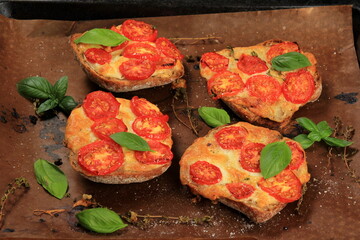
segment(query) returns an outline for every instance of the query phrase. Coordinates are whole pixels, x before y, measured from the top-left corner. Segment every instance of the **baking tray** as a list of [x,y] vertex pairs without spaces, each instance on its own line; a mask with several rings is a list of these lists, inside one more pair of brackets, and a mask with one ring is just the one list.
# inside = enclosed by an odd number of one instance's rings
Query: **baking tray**
[[[263,224],[252,223],[243,215],[221,204],[215,204],[205,199],[194,203],[192,194],[180,184],[178,162],[183,152],[196,138],[192,131],[182,125],[175,117],[171,108],[173,94],[170,86],[115,95],[119,97],[130,98],[135,95],[146,98],[158,105],[161,110],[170,116],[170,124],[173,130],[174,158],[172,166],[161,176],[148,182],[124,185],[104,185],[86,180],[73,171],[68,162],[68,151],[63,144],[66,116],[60,114],[55,117],[35,121],[32,104],[17,94],[15,86],[16,82],[26,77],[37,75],[47,78],[53,83],[66,74],[69,78],[69,88],[67,94],[81,102],[86,94],[99,88],[90,82],[74,58],[67,39],[71,33],[80,32],[97,27],[107,27],[121,23],[124,19],[84,21],[38,20],[16,20],[1,16],[0,51],[1,82],[0,107],[0,170],[0,193],[4,192],[13,179],[22,176],[28,178],[31,188],[27,191],[21,191],[11,198],[6,208],[4,223],[0,233],[0,238],[11,238],[76,239],[80,238],[123,239],[187,239],[192,238],[207,239],[211,238],[262,239],[310,239],[356,239],[360,234],[359,205],[360,187],[350,175],[343,159],[334,151],[332,158],[328,157],[329,150],[325,145],[317,143],[307,151],[310,172],[312,176],[303,200],[297,211],[297,203],[291,203],[275,217]],[[205,80],[200,77],[198,67],[198,57],[205,52],[223,49],[227,46],[250,46],[269,39],[277,38],[298,42],[304,50],[313,52],[318,61],[318,69],[323,81],[323,92],[319,100],[302,108],[294,117],[307,116],[316,122],[327,120],[334,127],[334,117],[339,117],[345,126],[360,127],[358,113],[360,108],[356,96],[347,93],[357,93],[360,88],[360,74],[355,50],[352,20],[353,6],[324,6],[297,9],[153,17],[140,19],[157,26],[160,36],[171,38],[185,37],[192,38],[215,37],[220,41],[183,42],[177,46],[188,57],[192,56],[195,61],[184,61],[186,72],[184,77],[188,82],[187,90],[190,107],[209,106],[227,108],[219,102],[211,100],[207,94]],[[131,210],[141,214],[199,217],[213,216],[212,224],[183,224],[177,221],[155,220],[144,229],[131,225],[123,230],[104,235],[88,232],[77,226],[72,204],[84,194],[91,194],[98,203],[122,214]],[[69,196],[61,200],[51,197],[36,182],[33,172],[33,162],[39,158],[59,163],[69,180]],[[33,214],[35,209],[65,209],[66,211],[55,216]],[[178,101],[176,107],[177,113],[183,121],[187,121],[184,102]],[[196,117],[200,136],[205,135],[210,128]],[[356,172],[360,171],[360,158],[355,154],[350,165]],[[359,148],[359,135],[355,133],[353,148]],[[340,100],[334,97],[340,94],[354,97]],[[232,122],[241,120],[232,114]]]

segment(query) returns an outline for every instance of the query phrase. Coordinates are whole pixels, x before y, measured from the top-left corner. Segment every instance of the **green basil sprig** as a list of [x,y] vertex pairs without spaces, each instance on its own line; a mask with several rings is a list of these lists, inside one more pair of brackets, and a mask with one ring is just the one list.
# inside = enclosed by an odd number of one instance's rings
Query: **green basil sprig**
[[77,105],[74,99],[70,96],[65,96],[67,90],[68,84],[68,77],[66,76],[61,77],[54,85],[54,86],[49,83],[49,81],[42,77],[34,76],[23,79],[16,84],[17,90],[20,95],[24,97],[35,101],[40,100],[41,103],[37,106],[36,113],[41,114],[47,111],[55,108],[59,106],[66,114],[70,113]]
[[272,66],[275,70],[280,71],[289,71],[309,66],[311,66],[310,62],[306,56],[298,52],[290,52],[274,57],[271,61]]
[[230,117],[226,111],[222,109],[220,109],[213,107],[199,107],[198,110],[200,116],[205,122],[207,124],[212,127],[216,127],[224,125],[230,123]]
[[122,35],[114,31],[108,29],[96,28],[86,32],[80,37],[73,41],[77,44],[80,43],[93,44],[97,44],[105,46],[109,46],[111,47],[116,46],[128,40],[130,40],[129,39]]
[[149,145],[144,139],[137,135],[129,132],[119,132],[111,135],[110,136],[115,142],[122,146],[126,147],[131,150],[142,151],[152,151],[153,153],[153,150],[151,150]]
[[78,219],[80,225],[89,230],[99,233],[111,233],[123,228],[125,228],[128,224],[124,224],[122,220],[118,214],[113,211],[106,208],[93,208],[91,209],[84,210],[76,214],[76,218]]
[[260,167],[261,173],[265,179],[275,176],[283,170],[290,164],[291,160],[292,153],[290,147],[284,142],[275,142],[273,143],[268,144],[262,149],[260,157]]
[[332,137],[330,137],[333,132],[333,130],[328,124],[326,121],[322,121],[317,124],[316,124],[311,120],[308,118],[302,117],[295,120],[299,123],[300,127],[301,126],[310,132],[307,134],[301,134],[295,137],[294,140],[298,142],[302,145],[303,149],[307,149],[308,148],[314,144],[314,142],[319,142],[322,140],[327,144],[330,146],[339,147],[346,147],[351,145],[353,143],[348,141]]
[[34,169],[36,178],[38,183],[43,186],[43,188],[47,190],[51,195],[59,199],[62,199],[66,193],[68,188],[68,181],[64,173],[56,166],[43,159],[38,159],[34,164]]

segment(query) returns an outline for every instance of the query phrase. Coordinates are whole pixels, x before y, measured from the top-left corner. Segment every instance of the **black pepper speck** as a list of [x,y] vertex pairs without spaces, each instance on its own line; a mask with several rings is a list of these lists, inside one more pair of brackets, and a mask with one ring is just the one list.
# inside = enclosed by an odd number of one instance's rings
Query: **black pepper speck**
[[13,112],[12,110],[11,114],[15,119],[19,119],[20,117],[20,116],[17,112],[15,108],[12,108]]
[[0,116],[0,121],[3,123],[7,123],[7,121],[5,117],[4,116]]
[[36,125],[38,118],[36,116],[32,115],[30,115],[29,118],[30,122],[35,125]]
[[62,159],[60,158],[58,159],[53,163],[57,166],[59,166],[63,164]]

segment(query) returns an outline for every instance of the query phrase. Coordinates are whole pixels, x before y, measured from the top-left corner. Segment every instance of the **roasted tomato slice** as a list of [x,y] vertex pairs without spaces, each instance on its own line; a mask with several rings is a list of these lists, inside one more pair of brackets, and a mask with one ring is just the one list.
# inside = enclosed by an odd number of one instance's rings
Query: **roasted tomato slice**
[[148,143],[150,147],[154,152],[148,151],[135,151],[135,158],[140,162],[144,164],[164,164],[168,163],[172,160],[173,156],[173,152],[172,154],[170,147],[166,145],[156,141],[148,141]]
[[135,59],[128,59],[130,60],[124,62],[119,66],[119,70],[124,77],[129,80],[143,80],[149,78],[155,71],[155,64],[154,62],[149,60]]
[[104,175],[112,173],[116,170],[122,165],[124,161],[124,157],[123,152],[121,146],[114,142],[103,140],[99,140],[94,142],[84,146],[84,147],[80,148],[78,155],[78,162],[81,167],[88,172],[94,175]]
[[297,44],[293,42],[289,42],[287,41],[285,42],[279,43],[270,47],[270,48],[266,54],[267,61],[270,62],[271,62],[272,58],[290,52],[299,52],[299,48]]
[[214,75],[207,83],[207,87],[209,95],[211,95],[213,91],[216,95],[217,96],[212,98],[214,99],[218,99],[222,97],[231,96],[233,96],[237,94],[242,91],[245,87],[245,85],[241,78],[238,74],[230,72],[231,71],[224,71]]
[[251,185],[244,183],[228,183],[230,184],[226,184],[226,187],[233,196],[237,199],[241,199],[246,198],[251,196],[255,190],[255,188]]
[[209,52],[202,55],[200,62],[202,68],[209,67],[212,71],[217,72],[227,70],[229,62],[229,59],[226,57],[214,52]]
[[261,179],[258,184],[262,190],[268,193],[276,199],[281,202],[286,203],[292,202],[297,200],[301,197],[302,193],[302,186],[300,181],[294,173],[290,170],[284,170],[275,176],[267,179]]
[[148,41],[153,42],[156,40],[158,32],[153,26],[144,22],[129,19],[129,20],[124,21],[122,25],[121,26],[121,33],[126,37],[132,40],[137,41]]
[[276,102],[281,94],[282,90],[281,84],[274,78],[266,75],[256,75],[254,76],[249,78],[246,83],[246,87],[251,95],[256,97],[260,99],[264,102],[267,102],[272,103]]
[[260,167],[260,157],[261,151],[265,146],[264,144],[258,143],[249,143],[245,145],[244,145],[242,149],[241,148],[240,161],[241,167],[248,171],[253,172],[261,172]]
[[155,41],[157,47],[162,53],[168,57],[175,59],[179,59],[180,61],[184,57],[174,44],[169,40],[167,38],[161,37]]
[[110,62],[112,58],[111,54],[104,50],[105,49],[97,48],[90,48],[86,50],[84,54],[87,60],[91,63],[103,65]]
[[163,54],[162,54],[159,59],[160,60],[156,61],[156,69],[170,69],[174,67],[176,63],[176,59],[168,57]]
[[265,61],[262,60],[258,57],[244,54],[243,53],[237,63],[237,66],[239,70],[246,74],[251,75],[256,73],[260,73],[265,71],[269,69],[268,68]]
[[285,81],[283,85],[283,93],[286,100],[296,104],[302,104],[308,102],[312,95],[313,95],[315,87],[314,80],[313,76],[307,71],[303,69],[299,70],[299,71],[286,74]]
[[150,116],[159,117],[163,116],[163,115],[157,107],[144,98],[140,98],[136,96],[135,96],[131,99],[130,103],[130,107],[133,113],[137,116]]
[[121,25],[117,25],[117,26],[114,25],[109,29],[116,32],[122,35],[123,35],[121,28]]
[[153,61],[157,61],[160,58],[159,53],[157,49],[151,45],[146,43],[139,42],[137,43],[133,43],[125,47],[125,48],[122,54],[124,57],[131,58],[144,59],[148,59]]
[[96,91],[88,94],[85,99],[83,104],[83,108],[86,114],[90,119],[95,120],[103,118],[115,117],[118,113],[120,105],[120,104],[112,94],[107,92],[100,91]]
[[287,168],[291,170],[295,170],[299,168],[301,164],[305,161],[305,157],[304,152],[301,147],[299,143],[295,142],[291,142],[289,141],[285,143],[289,146],[292,153],[291,161]]
[[144,137],[155,140],[162,140],[170,136],[171,131],[170,128],[166,122],[167,116],[160,117],[146,116],[141,116],[136,118],[132,125],[132,127],[135,133],[142,137]]
[[212,185],[217,183],[221,181],[222,177],[222,174],[220,169],[216,166],[205,161],[198,161],[191,165],[190,166],[190,174],[192,181],[198,184],[205,185]]
[[123,132],[127,131],[127,127],[126,126],[121,119],[115,118],[102,118],[104,119],[96,120],[94,123],[91,127],[91,128],[93,132],[98,138],[111,141],[110,135],[111,135],[118,132]]
[[126,41],[121,44],[117,46],[113,47],[111,47],[109,52],[113,52],[118,50],[122,50],[123,49],[128,45],[129,41]]
[[215,133],[215,138],[218,144],[224,149],[241,149],[246,137],[248,133],[246,129],[242,127],[235,126],[231,126],[229,127],[222,128],[222,129]]

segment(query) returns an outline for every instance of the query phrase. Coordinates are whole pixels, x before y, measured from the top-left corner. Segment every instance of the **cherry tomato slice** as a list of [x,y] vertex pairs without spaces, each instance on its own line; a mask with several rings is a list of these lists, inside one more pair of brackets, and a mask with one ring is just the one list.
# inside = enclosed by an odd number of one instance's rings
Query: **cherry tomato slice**
[[121,44],[117,46],[113,47],[110,48],[110,52],[112,52],[124,49],[124,48],[128,45],[129,41],[126,41]]
[[299,48],[297,44],[293,42],[289,42],[287,41],[285,42],[279,43],[270,47],[270,48],[266,54],[267,61],[270,62],[271,62],[272,58],[290,52],[299,52]]
[[168,57],[164,55],[165,56],[160,56],[160,58],[156,63],[156,69],[170,69],[174,67],[176,63],[176,59]]
[[237,94],[242,91],[245,87],[245,85],[241,78],[238,74],[230,72],[231,71],[224,71],[214,75],[207,83],[207,87],[209,95],[211,95],[213,91],[216,95],[217,96],[212,98],[215,100],[218,99],[222,97],[231,96],[233,96]]
[[280,83],[274,78],[266,75],[256,75],[254,76],[249,78],[246,83],[246,87],[251,95],[261,99],[263,102],[267,102],[272,103],[276,102],[280,96],[282,91],[282,87]]
[[283,93],[286,100],[296,104],[302,104],[308,102],[312,95],[313,95],[315,87],[314,80],[313,76],[307,71],[303,69],[299,70],[299,71],[286,74],[285,81],[283,85]]
[[244,183],[228,183],[230,184],[226,184],[226,186],[230,193],[237,199],[241,199],[246,198],[251,196],[255,190],[255,188],[251,185]]
[[299,143],[295,142],[291,142],[289,141],[285,143],[289,146],[292,153],[291,161],[287,168],[287,169],[294,170],[298,169],[303,162],[305,161],[305,157],[304,152],[301,147]]
[[115,118],[102,118],[104,119],[96,120],[94,123],[91,127],[91,128],[93,132],[98,138],[111,141],[110,135],[111,135],[118,132],[123,132],[127,131],[127,127],[126,126],[121,119]]
[[124,161],[124,157],[123,152],[121,146],[114,142],[103,140],[99,140],[94,142],[84,146],[84,147],[80,148],[78,155],[78,162],[81,167],[88,172],[94,175],[106,175],[111,173],[121,167]]
[[151,151],[152,150],[156,152],[146,151],[135,151],[135,158],[140,162],[144,164],[164,164],[168,163],[172,160],[173,156],[173,154],[168,146],[156,141],[149,141],[148,143],[150,147]]
[[112,94],[107,92],[100,91],[96,91],[88,94],[85,99],[83,104],[83,108],[86,114],[90,119],[95,120],[103,118],[115,117],[118,113],[120,105],[120,104]]
[[119,66],[119,70],[124,77],[129,80],[143,80],[149,78],[155,71],[155,63],[149,60],[135,59],[128,59],[130,60],[124,62]]
[[220,169],[216,166],[205,161],[198,161],[191,165],[190,166],[190,174],[192,181],[198,184],[205,185],[212,185],[217,183],[221,181],[222,177],[222,174]]
[[264,144],[258,143],[248,143],[241,149],[240,160],[241,167],[250,172],[261,172],[260,167],[260,157],[261,151],[265,146]]
[[136,96],[135,96],[131,99],[130,103],[130,107],[133,113],[137,116],[150,116],[159,117],[163,116],[163,115],[156,106],[144,98],[140,98]]
[[229,59],[227,58],[226,57],[214,52],[209,52],[202,55],[200,62],[202,68],[209,67],[212,71],[217,72],[227,70],[229,62]]
[[161,37],[155,41],[155,42],[158,49],[165,55],[171,58],[177,59],[181,60],[184,57],[174,44],[169,40],[167,38]]
[[124,36],[132,40],[137,41],[147,41],[154,42],[157,37],[158,31],[151,25],[141,21],[138,21],[130,19],[125,21],[124,21],[122,25],[121,26],[121,31]]
[[261,60],[259,57],[242,54],[240,58],[237,63],[237,65],[238,69],[248,75],[251,75],[256,73],[260,73],[265,71],[269,69],[268,68],[265,61]]
[[139,43],[134,43],[127,46],[125,48],[122,55],[125,57],[130,58],[144,59],[148,59],[153,61],[157,61],[160,58],[159,53],[157,49],[151,45],[146,43],[138,42]]
[[122,28],[121,30],[121,25],[117,25],[117,26],[114,25],[109,29],[122,35],[123,35]]
[[215,138],[218,144],[224,149],[241,149],[244,142],[248,133],[246,129],[242,127],[235,126],[231,126],[229,127],[223,128],[217,132],[215,134]]
[[261,179],[258,184],[260,188],[264,191],[268,193],[276,199],[281,202],[286,203],[292,202],[297,200],[301,197],[302,191],[301,187],[302,187],[300,180],[296,176],[292,171],[288,170],[284,170],[275,176],[267,179]]
[[162,140],[170,136],[171,131],[170,128],[166,122],[167,116],[161,117],[145,116],[141,116],[136,118],[132,125],[132,127],[135,133],[142,137],[144,137],[155,140]]
[[86,58],[89,62],[94,64],[96,63],[102,65],[103,65],[110,62],[112,58],[111,54],[104,50],[105,49],[97,48],[90,48],[86,50],[84,54]]

